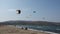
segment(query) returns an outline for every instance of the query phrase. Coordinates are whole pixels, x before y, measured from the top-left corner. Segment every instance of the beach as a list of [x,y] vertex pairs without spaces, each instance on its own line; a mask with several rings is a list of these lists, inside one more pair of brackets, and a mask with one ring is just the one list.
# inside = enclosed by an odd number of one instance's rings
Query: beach
[[48,34],[48,33],[36,31],[28,30],[23,30],[25,29],[18,28],[14,26],[4,25],[5,26],[0,26],[0,34]]

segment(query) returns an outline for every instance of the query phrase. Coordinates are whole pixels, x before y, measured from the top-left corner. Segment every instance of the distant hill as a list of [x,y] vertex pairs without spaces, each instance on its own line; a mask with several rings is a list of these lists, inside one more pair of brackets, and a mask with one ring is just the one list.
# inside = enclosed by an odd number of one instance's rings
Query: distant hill
[[60,25],[60,23],[51,22],[43,21],[4,21],[6,22],[1,22],[0,25],[21,25],[19,24],[28,25],[44,25],[44,26],[48,25],[52,26],[53,25]]

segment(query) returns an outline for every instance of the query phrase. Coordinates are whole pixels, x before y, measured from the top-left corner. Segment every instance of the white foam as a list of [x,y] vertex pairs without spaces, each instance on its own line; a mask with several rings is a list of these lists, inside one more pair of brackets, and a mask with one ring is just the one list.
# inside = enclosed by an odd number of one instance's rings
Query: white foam
[[57,33],[45,31],[46,33],[53,34],[59,34]]
[[43,32],[50,34],[57,34],[59,33],[50,32],[41,30],[29,29],[28,30],[36,31]]

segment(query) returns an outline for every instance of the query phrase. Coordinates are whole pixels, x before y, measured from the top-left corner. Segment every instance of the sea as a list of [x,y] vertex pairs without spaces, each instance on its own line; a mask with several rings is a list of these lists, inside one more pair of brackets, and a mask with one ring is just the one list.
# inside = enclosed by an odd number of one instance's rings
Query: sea
[[39,31],[48,33],[55,34],[60,34],[60,26],[46,26],[34,25],[16,25],[16,27],[20,28],[24,27],[23,28],[27,27],[29,30]]

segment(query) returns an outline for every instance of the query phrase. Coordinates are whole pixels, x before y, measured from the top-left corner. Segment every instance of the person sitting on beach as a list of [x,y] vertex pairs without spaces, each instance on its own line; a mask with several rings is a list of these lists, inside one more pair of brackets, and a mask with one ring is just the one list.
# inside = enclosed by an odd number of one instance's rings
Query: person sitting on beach
[[26,30],[29,28],[25,27],[25,31]]

